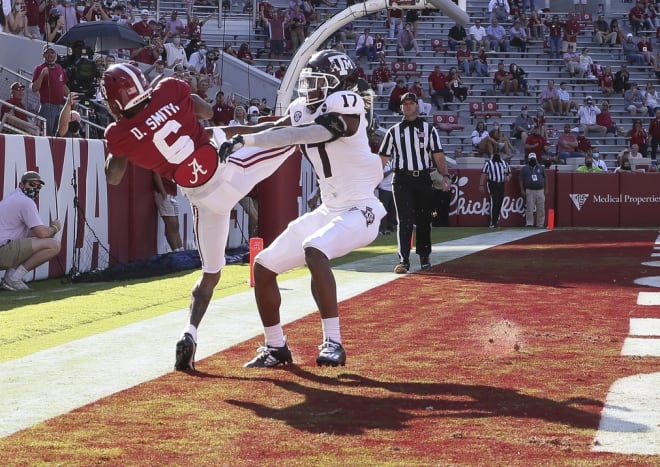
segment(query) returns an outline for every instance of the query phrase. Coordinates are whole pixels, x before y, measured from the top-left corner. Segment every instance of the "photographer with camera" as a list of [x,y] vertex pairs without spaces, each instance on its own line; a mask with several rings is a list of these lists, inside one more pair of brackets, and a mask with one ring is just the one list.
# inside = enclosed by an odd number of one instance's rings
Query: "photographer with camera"
[[592,96],[586,96],[584,105],[580,106],[578,110],[579,127],[586,133],[593,132],[598,133],[598,136],[603,137],[607,133],[607,128],[597,124],[596,120],[597,116],[601,111],[599,107],[595,105]]
[[99,1],[90,1],[83,12],[83,16],[86,21],[93,21],[110,20],[110,17],[102,5]]
[[154,64],[160,57],[160,53],[154,46],[151,41],[151,37],[146,34],[143,38],[145,45],[141,47],[132,49],[131,52],[131,59],[132,59],[138,62],[143,63],[150,65]]
[[31,85],[31,91],[39,93],[40,99],[40,106],[38,114],[47,120],[47,127],[46,132],[48,136],[54,136],[57,132],[59,116],[66,97],[70,93],[67,84],[69,80],[63,67],[57,63],[57,54],[54,48],[47,43],[43,48],[43,52],[44,62],[34,69]]

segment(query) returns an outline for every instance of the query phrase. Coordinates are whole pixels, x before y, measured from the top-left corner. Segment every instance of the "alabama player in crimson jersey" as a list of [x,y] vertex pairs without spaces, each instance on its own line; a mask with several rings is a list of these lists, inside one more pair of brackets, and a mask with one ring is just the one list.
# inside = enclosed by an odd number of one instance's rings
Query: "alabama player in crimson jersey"
[[[193,370],[197,339],[197,329],[206,311],[214,289],[220,279],[221,270],[225,263],[224,249],[227,241],[231,209],[260,181],[272,174],[286,158],[295,152],[295,147],[288,144],[276,149],[246,148],[236,152],[227,160],[220,160],[217,148],[198,119],[210,119],[213,114],[211,106],[194,93],[186,82],[175,78],[164,78],[152,89],[138,68],[128,64],[115,64],[103,73],[101,89],[109,110],[116,120],[107,127],[105,134],[109,154],[105,170],[108,183],[115,185],[121,182],[129,161],[134,164],[156,172],[163,178],[173,180],[181,186],[192,207],[196,242],[202,262],[202,277],[193,285],[189,322],[176,346],[175,370]],[[214,130],[216,145],[226,140],[221,130]]]
[[276,123],[274,128],[262,130],[266,127],[227,127],[227,134],[237,135],[221,147],[220,154],[241,146],[276,147],[296,142],[311,162],[318,177],[322,203],[318,208],[291,222],[285,231],[257,256],[254,269],[256,301],[264,329],[266,344],[259,348],[256,357],[247,363],[245,367],[269,367],[293,362],[280,321],[280,295],[276,275],[306,263],[311,273],[311,290],[322,319],[323,340],[316,362],[322,366],[345,365],[346,355],[342,343],[339,323],[336,286],[329,261],[370,243],[377,237],[380,220],[386,211],[374,194],[375,187],[382,178],[382,162],[371,152],[368,142],[365,100],[353,90],[356,84],[356,66],[348,56],[335,50],[324,50],[313,55],[300,76],[298,90],[300,97],[291,103],[284,119]]

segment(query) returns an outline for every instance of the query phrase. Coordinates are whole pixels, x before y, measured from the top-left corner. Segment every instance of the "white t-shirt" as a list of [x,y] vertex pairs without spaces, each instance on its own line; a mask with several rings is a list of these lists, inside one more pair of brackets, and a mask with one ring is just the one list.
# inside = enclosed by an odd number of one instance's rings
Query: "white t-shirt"
[[0,245],[4,245],[7,241],[20,239],[30,236],[30,230],[39,225],[44,225],[34,201],[25,195],[19,187],[0,202]]

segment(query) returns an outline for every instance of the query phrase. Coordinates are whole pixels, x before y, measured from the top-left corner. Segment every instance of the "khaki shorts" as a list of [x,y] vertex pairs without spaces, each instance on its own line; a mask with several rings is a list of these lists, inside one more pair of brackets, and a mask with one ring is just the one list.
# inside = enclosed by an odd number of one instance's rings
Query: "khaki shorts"
[[166,197],[162,197],[158,192],[154,192],[154,197],[158,212],[161,217],[171,217],[178,216],[179,212],[179,208],[177,198],[171,195],[167,195]]
[[0,248],[0,270],[5,269],[14,268],[20,265],[33,255],[32,240],[31,238],[24,238],[11,241]]

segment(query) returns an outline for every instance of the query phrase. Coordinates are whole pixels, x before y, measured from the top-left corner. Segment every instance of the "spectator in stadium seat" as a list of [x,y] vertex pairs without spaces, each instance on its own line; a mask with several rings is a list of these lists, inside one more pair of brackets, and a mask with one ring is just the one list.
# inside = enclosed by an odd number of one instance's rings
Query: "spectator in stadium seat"
[[140,13],[140,20],[136,22],[131,25],[132,29],[140,36],[152,36],[154,32],[153,28],[149,22],[149,10],[143,9]]
[[540,103],[543,109],[548,113],[555,114],[559,110],[560,106],[560,101],[558,91],[554,84],[554,80],[550,79],[545,87],[542,91],[540,97]]
[[33,39],[38,38],[38,35],[33,35],[29,30],[25,4],[24,0],[14,0],[11,10],[5,17],[5,32],[15,35],[27,37]]
[[28,121],[28,117],[26,113],[21,111],[21,109],[25,110],[26,108],[24,103],[26,86],[19,82],[13,82],[10,87],[10,97],[5,101],[9,104],[13,105],[15,107],[11,107],[7,105],[3,105],[0,111],[0,118],[6,113],[11,114],[24,121]]
[[241,105],[237,105],[234,109],[233,119],[230,121],[228,126],[249,125],[246,108]]
[[165,27],[166,32],[168,32],[170,36],[179,35],[183,35],[185,32],[185,26],[182,20],[178,17],[178,13],[175,9],[171,13],[170,17],[166,20]]
[[372,84],[376,86],[376,91],[378,96],[390,95],[392,89],[396,86],[396,82],[393,81],[391,72],[386,62],[382,61],[378,66],[373,72],[372,77]]
[[400,31],[397,36],[397,55],[402,56],[407,52],[414,50],[416,54],[416,56],[420,56],[420,51],[415,36],[413,35],[411,25],[407,23]]
[[534,127],[534,122],[533,118],[528,114],[528,105],[522,105],[520,114],[519,114],[511,125],[510,136],[515,139],[519,139],[523,142],[526,140],[530,130]]
[[594,63],[593,58],[589,54],[589,48],[583,48],[579,57],[579,63],[575,67],[575,74],[582,78],[591,79],[596,79],[592,72],[592,67]]
[[565,70],[568,71],[570,76],[572,77],[576,74],[580,59],[580,55],[575,52],[573,44],[568,44],[567,51],[563,54],[562,58],[564,63]]
[[606,20],[604,15],[599,15],[597,20],[594,23],[594,41],[600,45],[607,43],[612,48],[617,42],[617,32],[611,30],[610,26]]
[[600,109],[593,100],[592,96],[586,96],[584,103],[578,110],[578,116],[580,129],[583,129],[585,133],[591,132],[595,132],[601,137],[605,135],[607,130],[606,128],[596,123],[597,115],[601,113]]
[[549,154],[550,145],[547,139],[541,134],[541,130],[538,126],[534,126],[531,130],[527,138],[524,143],[525,153],[525,162],[529,161],[527,156],[531,153],[535,153],[540,162],[544,163],[547,167],[547,162],[551,161]]
[[471,132],[471,141],[475,152],[480,155],[492,155],[498,147],[498,142],[490,136],[490,132],[486,128],[486,124],[482,121],[478,121],[474,130]]
[[234,111],[234,107],[229,103],[225,102],[225,95],[223,91],[218,91],[215,96],[215,102],[212,108],[213,114],[212,121],[214,125],[219,126],[225,126],[229,124],[233,117]]
[[613,87],[616,93],[620,93],[623,94],[626,90],[630,89],[630,76],[627,65],[626,63],[622,63],[618,71],[614,75],[614,80]]
[[607,97],[611,96],[615,93],[614,86],[614,77],[609,66],[605,66],[602,74],[598,79],[601,92]]
[[478,54],[470,63],[471,69],[470,68],[471,73],[476,73],[477,76],[484,77],[489,77],[488,64],[488,59],[485,47],[480,47]]
[[56,43],[59,39],[64,33],[65,22],[64,21],[64,17],[62,17],[57,9],[53,8],[44,26],[44,31],[43,38],[45,42]]
[[405,23],[411,25],[411,29],[414,37],[417,38],[418,34],[418,25],[420,17],[418,10],[410,9],[406,11]]
[[638,113],[642,116],[646,116],[648,113],[648,107],[646,106],[645,99],[643,94],[638,88],[637,83],[630,83],[630,88],[624,94],[624,109],[628,112],[633,116],[636,116]]
[[639,67],[643,67],[645,64],[644,57],[639,51],[631,33],[628,33],[622,47],[624,56],[629,64]]
[[649,143],[649,135],[645,129],[643,128],[642,121],[636,118],[633,123],[633,127],[629,131],[627,135],[630,145],[636,144],[644,156],[647,152]]
[[638,35],[640,30],[651,30],[652,26],[650,22],[646,17],[645,7],[642,1],[637,1],[635,5],[629,10],[628,15],[628,20],[631,28],[634,34]]
[[389,39],[394,39],[396,35],[401,28],[402,14],[402,10],[398,8],[387,8],[387,21],[389,24]]
[[180,34],[176,34],[172,36],[172,42],[165,43],[164,46],[167,68],[174,68],[175,65],[180,65],[185,68],[189,67],[188,66],[188,61],[186,53],[184,48],[182,42]]
[[440,102],[441,97],[443,100],[443,104],[446,108],[447,103],[452,101],[452,96],[447,84],[447,76],[440,70],[440,66],[436,65],[433,72],[430,73],[428,77],[429,89],[429,94],[431,95],[432,103],[436,106],[437,110],[442,110]]
[[584,129],[580,128],[578,131],[577,142],[578,140],[578,150],[586,154],[588,150],[592,148],[592,144],[588,137],[587,137]]
[[488,6],[489,17],[492,23],[493,20],[499,21],[506,22],[511,12],[510,7],[508,0],[490,0]]
[[447,78],[450,90],[454,98],[458,98],[459,102],[464,102],[467,98],[468,91],[467,87],[463,86],[463,81],[458,72],[456,67],[450,67]]
[[528,40],[527,34],[525,30],[521,25],[520,21],[517,18],[513,23],[513,24],[509,31],[510,45],[513,47],[517,47],[521,53],[525,53],[527,48]]
[[562,44],[562,51],[566,51],[568,44],[573,44],[575,49],[577,50],[577,37],[581,34],[582,30],[578,20],[578,15],[570,13],[564,25],[563,29]]
[[652,82],[647,83],[644,95],[645,97],[645,102],[648,108],[648,114],[652,116],[655,115],[655,111],[660,105],[660,98]]
[[251,51],[248,43],[245,42],[240,45],[237,55],[237,59],[238,58],[249,65],[254,65],[255,61],[253,55]]
[[457,65],[458,69],[462,72],[467,76],[469,76],[471,72],[472,67],[471,63],[473,59],[472,53],[467,49],[467,45],[463,41],[463,43],[458,44],[458,50],[456,53]]
[[600,153],[597,148],[592,148],[591,151],[594,165],[595,165],[600,168],[603,172],[608,172],[609,170],[607,164],[602,158]]
[[616,40],[616,44],[620,44],[619,45],[624,43],[626,38],[626,33],[623,29],[619,27],[618,20],[615,18],[610,21],[610,29],[611,31],[616,33],[617,36]]
[[492,51],[497,51],[507,53],[509,46],[509,41],[507,38],[506,32],[502,26],[499,23],[497,19],[493,19],[490,24],[486,29],[488,39],[489,49]]
[[504,69],[504,62],[499,62],[497,66],[497,70],[494,74],[493,78],[493,82],[496,90],[499,89],[507,95],[509,95],[511,91],[512,87],[512,81],[513,77],[509,71]]
[[593,158],[592,154],[590,153],[585,155],[584,160],[584,164],[577,168],[577,172],[586,173],[603,173],[602,169],[597,165],[594,165]]
[[585,154],[578,149],[578,142],[577,135],[571,131],[571,124],[565,124],[563,132],[559,134],[557,142],[557,159],[565,164],[568,158],[582,158]]
[[543,39],[543,25],[536,11],[532,11],[528,20],[528,24],[529,34],[531,38],[536,39]]
[[603,99],[600,103],[600,107],[601,111],[596,117],[596,122],[597,124],[606,128],[606,134],[611,134],[615,136],[625,136],[626,132],[622,128],[618,127],[617,123],[613,119],[610,110],[609,100]]
[[459,45],[465,44],[468,51],[472,51],[473,47],[472,40],[468,36],[467,32],[463,26],[459,23],[455,23],[449,30],[448,34],[447,39],[448,46],[451,51],[455,51]]
[[550,50],[550,59],[559,59],[561,56],[563,31],[565,23],[559,21],[559,15],[553,15],[550,21],[544,21],[544,25],[548,28],[548,38]]
[[644,59],[645,64],[653,66],[655,61],[655,57],[653,53],[653,45],[649,40],[647,34],[642,34],[638,43],[637,42],[637,47],[639,51],[642,55]]
[[562,81],[557,92],[559,99],[559,111],[560,115],[568,115],[571,113],[577,114],[578,106],[576,102],[572,100],[569,92],[567,88],[567,82]]
[[363,34],[360,35],[356,43],[356,48],[355,53],[358,58],[363,56],[367,57],[367,60],[373,62],[377,61],[378,58],[376,50],[374,46],[374,37],[370,35],[370,29],[365,27]]
[[291,42],[291,50],[294,54],[305,40],[305,33],[306,19],[304,14],[297,5],[294,5],[289,14],[288,28]]
[[[65,19],[65,26],[64,31],[65,33],[74,26],[79,23],[81,17],[78,12],[74,3],[72,0],[59,0],[59,4],[55,7]],[[105,10],[101,9],[105,14]],[[107,17],[107,14],[104,15]]]
[[474,23],[475,24],[468,29],[468,35],[469,39],[472,44],[472,50],[476,50],[478,47],[482,47],[488,50],[488,39],[486,29],[482,26],[480,18],[475,18]]
[[423,87],[419,79],[415,79],[415,80],[410,88],[410,92],[414,93],[417,97],[417,101],[419,106],[420,111],[420,115],[431,115],[432,109],[432,105],[427,102],[422,101],[427,98],[427,97]]
[[392,90],[390,94],[388,105],[388,109],[392,112],[397,114],[401,114],[401,97],[410,91],[407,88],[403,79],[400,78],[396,80],[396,86]]
[[0,202],[0,216],[2,227],[0,234],[0,268],[6,271],[0,285],[3,289],[17,292],[31,290],[23,280],[26,274],[40,265],[54,258],[60,251],[61,246],[60,240],[55,238],[61,227],[59,219],[52,219],[47,227],[41,219],[35,201],[38,197],[41,188],[45,183],[37,172],[30,171],[24,173],[17,189],[3,198]]
[[386,45],[385,41],[380,34],[375,34],[374,39],[374,47],[376,51],[377,57],[379,61],[385,61],[386,57]]

